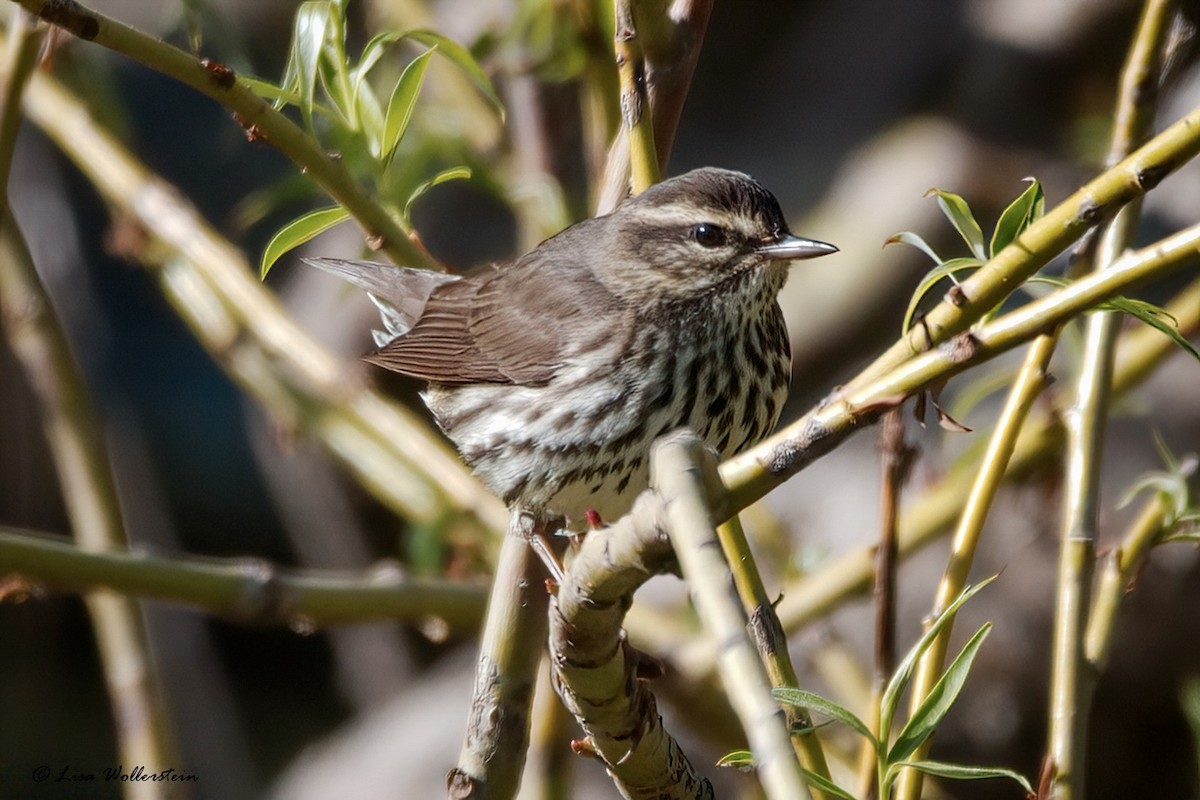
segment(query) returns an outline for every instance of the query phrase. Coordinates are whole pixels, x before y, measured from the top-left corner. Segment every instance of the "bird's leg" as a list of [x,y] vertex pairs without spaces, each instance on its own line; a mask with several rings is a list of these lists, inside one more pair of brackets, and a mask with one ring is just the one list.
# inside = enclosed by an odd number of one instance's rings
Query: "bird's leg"
[[530,709],[538,664],[548,635],[548,595],[544,588],[545,572],[529,542],[533,536],[544,536],[545,524],[515,509],[501,549],[487,611],[477,665],[468,727],[458,761],[447,777],[448,798],[487,798],[491,800],[507,800],[517,795],[530,735]]

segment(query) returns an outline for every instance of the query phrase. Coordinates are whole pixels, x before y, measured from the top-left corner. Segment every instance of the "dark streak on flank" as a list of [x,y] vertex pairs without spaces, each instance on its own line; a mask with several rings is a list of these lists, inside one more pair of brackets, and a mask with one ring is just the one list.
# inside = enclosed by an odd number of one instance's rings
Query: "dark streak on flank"
[[50,23],[65,29],[80,39],[93,40],[99,33],[100,25],[98,19],[87,12],[74,0],[51,0],[42,6],[38,13],[40,17]]

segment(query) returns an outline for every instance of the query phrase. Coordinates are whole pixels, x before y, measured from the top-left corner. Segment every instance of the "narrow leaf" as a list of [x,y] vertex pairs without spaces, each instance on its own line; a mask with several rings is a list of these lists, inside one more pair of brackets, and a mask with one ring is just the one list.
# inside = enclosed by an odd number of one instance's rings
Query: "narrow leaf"
[[936,264],[942,264],[943,260],[924,239],[920,235],[910,231],[902,231],[891,236],[884,242],[884,246],[895,244],[907,244],[920,250],[924,253]]
[[815,788],[829,796],[840,798],[840,800],[857,800],[854,796],[828,778],[813,772],[803,767],[800,767],[806,782],[811,788]]
[[888,754],[888,762],[905,760],[916,751],[933,732],[954,703],[966,680],[972,663],[979,649],[991,628],[991,624],[987,623],[980,628],[961,650],[901,731]]
[[877,741],[867,726],[855,715],[846,708],[815,693],[793,687],[780,687],[773,689],[773,696],[780,702],[784,704],[808,709],[813,712],[824,714],[845,723],[873,743]]
[[299,7],[294,24],[293,47],[292,54],[295,63],[296,91],[299,97],[300,110],[310,128],[318,69],[329,23],[330,6],[321,0],[308,0]]
[[502,121],[505,115],[504,107],[490,80],[467,49],[453,40],[429,30],[414,30],[403,34],[430,47],[437,47],[439,52],[457,66],[476,86],[495,107]]
[[387,107],[381,150],[381,156],[385,163],[389,162],[411,119],[424,79],[429,60],[438,47],[434,46],[417,57],[407,65],[395,86]]
[[[1200,362],[1200,353],[1190,341],[1179,333],[1177,320],[1164,309],[1148,302],[1128,297],[1117,296],[1096,305],[1091,311],[1117,311],[1131,316],[1164,334],[1182,349]],[[1044,283],[1060,288],[1068,287],[1071,282],[1061,278],[1039,274],[1029,278],[1027,283]]]
[[982,261],[988,258],[981,229],[966,201],[959,195],[939,189],[931,189],[926,195],[933,194],[937,199],[938,205],[968,245],[975,257]]
[[994,231],[990,245],[990,252],[993,257],[1016,239],[1028,226],[1041,217],[1044,211],[1044,193],[1038,180],[1031,178],[1026,178],[1031,184],[1002,213]]
[[407,223],[410,219],[410,210],[413,203],[430,189],[445,182],[458,179],[469,179],[472,175],[471,169],[463,165],[442,171],[430,179],[420,184],[412,191],[405,204],[402,214],[403,218]]
[[719,767],[731,767],[743,771],[750,771],[754,768],[753,754],[747,750],[738,750],[727,754],[719,759],[715,765]]
[[1014,770],[998,767],[967,766],[935,761],[921,760],[922,761],[900,762],[894,766],[899,767],[910,767],[936,777],[964,780],[995,778],[1009,778],[1015,781],[1029,794],[1033,795],[1033,789],[1025,778]]
[[880,729],[882,737],[887,735],[901,696],[907,687],[917,662],[928,649],[934,639],[953,618],[959,608],[983,588],[995,580],[996,576],[992,576],[972,586],[965,588],[946,609],[937,617],[918,641],[907,653],[889,681],[881,701]]
[[977,268],[982,265],[979,260],[972,258],[955,258],[940,264],[931,270],[924,276],[911,297],[902,325],[902,334],[906,334],[910,328],[917,309],[920,303],[932,288],[942,280],[948,278],[956,282],[956,274]]
[[260,277],[265,278],[273,264],[286,252],[310,240],[316,236],[348,218],[349,214],[347,210],[340,206],[310,212],[288,223],[274,235],[265,248],[260,265]]

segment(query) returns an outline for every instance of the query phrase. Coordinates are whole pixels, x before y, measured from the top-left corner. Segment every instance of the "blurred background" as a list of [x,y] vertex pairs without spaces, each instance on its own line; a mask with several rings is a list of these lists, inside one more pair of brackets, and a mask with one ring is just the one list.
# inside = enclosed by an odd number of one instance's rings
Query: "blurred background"
[[[913,288],[930,263],[913,248],[881,246],[897,230],[919,231],[945,256],[963,247],[926,192],[935,186],[967,197],[986,231],[1032,175],[1044,183],[1049,208],[1102,168],[1119,70],[1141,5],[1127,0],[927,0],[919,3],[743,0],[715,4],[667,173],[713,164],[750,172],[778,196],[796,231],[838,245],[840,256],[795,266],[783,298],[796,357],[789,419],[825,396],[895,338]],[[19,138],[10,191],[13,207],[104,423],[130,540],[154,553],[252,557],[313,569],[364,569],[384,557],[416,573],[481,572],[432,530],[406,525],[372,499],[311,441],[285,430],[232,383],[182,324],[146,271],[116,255],[110,218],[95,190],[39,131],[27,123]],[[314,631],[242,626],[161,602],[143,606],[174,734],[196,798],[440,796],[465,725],[475,642],[382,622]],[[592,207],[588,177],[597,157],[581,112],[589,39],[576,33],[576,4],[565,0],[354,0],[349,6],[351,51],[383,27],[429,27],[472,48],[509,108],[505,125],[456,88],[451,69],[435,59],[399,169],[418,176],[467,162],[476,178],[435,187],[414,207],[413,222],[433,255],[460,270],[515,256]],[[304,210],[330,205],[298,185],[293,166],[268,146],[250,142],[225,110],[185,87],[93,44],[61,39],[54,66],[136,155],[179,190],[254,263],[274,231]],[[1004,575],[966,609],[959,633],[996,622],[963,696],[935,739],[934,758],[1013,767],[1033,779],[1043,749],[1059,492],[1053,473],[1005,491],[993,514],[977,573]],[[1121,616],[1111,668],[1101,677],[1091,727],[1088,773],[1093,798],[1199,797],[1197,740],[1180,697],[1200,672],[1200,572],[1194,548],[1178,544],[1156,550]],[[0,605],[0,798],[119,797],[119,784],[32,783],[36,766],[96,772],[118,762],[112,718],[84,605],[77,597],[50,593]],[[879,453],[869,430],[771,495],[750,523],[773,583],[877,536]],[[1116,408],[1105,450],[1104,535],[1119,535],[1131,515],[1116,502],[1142,471],[1161,468],[1152,433],[1181,455],[1200,446],[1200,365],[1180,352]],[[203,35],[200,51],[246,73],[277,81],[283,72],[296,3],[274,1],[153,4],[95,0],[93,8],[186,47],[190,28]],[[9,349],[0,341],[0,524],[70,533],[36,402]],[[369,348],[373,311],[364,298],[300,266],[292,253],[266,279],[307,330],[350,360]],[[790,638],[809,687],[837,695],[823,654],[869,655],[873,612],[864,596]],[[916,493],[986,435],[1000,398],[993,396],[956,417],[979,434],[909,426],[920,456],[909,488]],[[1197,220],[1200,172],[1194,164],[1167,179],[1148,199],[1141,237],[1146,242]],[[945,541],[920,552],[901,569],[900,642],[913,642],[945,558]],[[1160,116],[1165,125],[1200,103],[1194,28],[1183,27]],[[737,745],[737,730],[697,731],[680,732],[703,765]],[[354,257],[362,247],[358,230],[345,225],[307,245],[307,252]],[[1016,785],[991,781],[941,785],[938,797],[1017,798]],[[645,602],[686,615],[680,582],[663,578],[644,590]],[[577,796],[611,796],[612,790],[598,765],[580,760]],[[366,370],[362,375],[417,409],[416,384]],[[949,408],[959,386],[1003,378],[1010,361],[967,375],[946,390]],[[744,778],[708,767],[726,797],[748,788]],[[1161,302],[1198,273],[1193,268],[1146,294]],[[1067,384],[1078,335],[1067,334],[1059,380]]]

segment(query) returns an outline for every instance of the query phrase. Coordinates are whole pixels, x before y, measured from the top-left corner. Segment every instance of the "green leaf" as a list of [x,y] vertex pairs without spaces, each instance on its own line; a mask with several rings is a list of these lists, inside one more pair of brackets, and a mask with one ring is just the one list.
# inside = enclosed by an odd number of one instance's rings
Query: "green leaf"
[[802,767],[800,767],[806,781],[811,788],[815,788],[830,796],[840,798],[840,800],[856,800],[856,798],[846,790],[839,786],[830,779]]
[[992,626],[989,622],[981,627],[962,649],[903,728],[888,754],[888,762],[902,761],[912,755],[933,732],[954,703],[966,680],[973,660]]
[[880,727],[881,737],[887,738],[901,696],[910,682],[916,663],[928,649],[936,637],[953,619],[955,614],[960,607],[983,588],[992,582],[998,576],[992,576],[977,584],[966,587],[932,623],[915,645],[909,650],[889,681],[880,704]]
[[978,223],[975,219],[967,202],[959,195],[939,189],[931,189],[926,195],[934,195],[937,199],[938,205],[968,245],[973,255],[981,261],[986,261],[988,257],[984,244],[982,232]]
[[1035,178],[1026,178],[1031,183],[1014,202],[1007,207],[1000,217],[993,234],[990,245],[990,254],[994,256],[1016,239],[1027,227],[1043,215],[1045,202],[1043,189]]
[[301,112],[310,129],[318,69],[330,20],[331,6],[323,0],[309,0],[301,4],[296,14],[291,57],[295,66],[296,91]]
[[780,702],[784,704],[808,709],[810,711],[823,714],[843,722],[873,743],[877,741],[866,724],[846,708],[815,693],[797,688],[787,687],[773,688],[773,696]]
[[428,180],[415,187],[407,200],[403,209],[402,216],[406,223],[410,222],[410,210],[412,205],[431,188],[451,180],[462,179],[469,179],[472,175],[471,169],[463,165],[444,170]]
[[925,275],[912,295],[902,323],[902,335],[909,331],[918,306],[931,289],[942,280],[948,278],[956,283],[956,274],[980,267],[982,262],[974,258],[954,258],[939,264]]
[[421,88],[430,58],[438,49],[434,46],[417,57],[406,66],[393,91],[387,107],[380,155],[385,163],[389,163],[399,142],[403,136],[411,119]]
[[1167,336],[1177,345],[1200,362],[1200,352],[1178,331],[1177,322],[1166,310],[1144,301],[1123,297],[1114,297],[1102,305],[1132,316]]
[[743,771],[750,771],[754,768],[753,754],[747,750],[737,750],[723,756],[716,762],[716,766],[721,767],[731,767]]
[[288,223],[273,236],[265,248],[260,265],[260,277],[265,278],[271,267],[284,253],[308,241],[349,217],[349,212],[340,205],[310,212]]
[[1013,770],[1000,767],[988,767],[960,765],[943,762],[922,760],[909,762],[900,762],[894,765],[895,768],[911,767],[924,773],[938,777],[962,780],[967,780],[993,778],[1009,778],[1015,781],[1029,794],[1033,795],[1033,789],[1025,778]]
[[[1164,334],[1195,359],[1200,362],[1200,353],[1178,330],[1178,321],[1164,309],[1148,302],[1119,295],[1096,305],[1091,311],[1117,311],[1131,316]],[[1039,274],[1029,278],[1027,283],[1043,283],[1052,285],[1058,288],[1070,287],[1071,282],[1061,278]]]
[[413,30],[403,34],[430,47],[437,47],[440,54],[447,58],[459,68],[476,86],[494,106],[503,121],[505,114],[504,105],[489,79],[469,51],[457,42],[442,35],[428,30]]
[[885,247],[892,244],[907,244],[920,250],[924,253],[936,264],[942,264],[943,260],[924,239],[920,235],[910,231],[901,231],[888,238],[884,243]]

